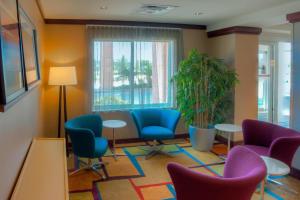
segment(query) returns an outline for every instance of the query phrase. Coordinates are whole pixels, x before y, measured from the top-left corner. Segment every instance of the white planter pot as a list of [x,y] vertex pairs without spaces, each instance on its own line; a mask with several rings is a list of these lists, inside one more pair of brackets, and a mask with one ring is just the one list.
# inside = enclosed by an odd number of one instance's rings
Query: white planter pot
[[192,126],[190,126],[189,129],[190,140],[193,148],[200,151],[210,151],[213,145],[216,133],[215,129],[204,129]]

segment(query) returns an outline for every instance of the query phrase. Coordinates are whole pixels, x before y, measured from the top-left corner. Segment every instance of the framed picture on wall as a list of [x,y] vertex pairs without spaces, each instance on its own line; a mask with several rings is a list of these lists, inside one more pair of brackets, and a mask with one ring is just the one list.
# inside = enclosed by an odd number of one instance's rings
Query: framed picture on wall
[[5,109],[6,105],[12,102],[25,92],[25,80],[23,64],[22,55],[21,43],[18,16],[18,1],[14,0],[0,0],[0,24],[1,28],[0,37],[0,110],[2,111]]
[[25,68],[26,89],[30,89],[33,86],[40,80],[39,61],[38,57],[36,28],[28,16],[23,9],[19,6],[19,16],[21,32],[22,45],[23,55],[23,61]]

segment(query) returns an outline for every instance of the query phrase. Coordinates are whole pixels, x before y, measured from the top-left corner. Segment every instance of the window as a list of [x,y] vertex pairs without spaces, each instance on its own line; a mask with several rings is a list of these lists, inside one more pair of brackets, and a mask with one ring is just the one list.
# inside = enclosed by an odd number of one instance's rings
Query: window
[[103,40],[95,39],[92,46],[93,56],[93,96],[92,100],[93,104],[93,111],[116,110],[139,108],[146,108],[169,107],[173,107],[173,87],[171,81],[174,69],[174,42],[171,40],[130,40],[126,41],[120,40]]

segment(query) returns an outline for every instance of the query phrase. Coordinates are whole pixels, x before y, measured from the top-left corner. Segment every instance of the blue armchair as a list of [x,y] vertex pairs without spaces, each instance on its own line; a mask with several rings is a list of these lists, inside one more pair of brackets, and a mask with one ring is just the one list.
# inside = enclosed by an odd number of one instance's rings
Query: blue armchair
[[80,163],[84,165],[84,167],[74,171],[69,175],[72,175],[82,170],[87,170],[85,169],[91,170],[95,172],[102,177],[106,178],[98,172],[98,169],[106,163],[100,162],[92,164],[91,159],[95,158],[99,158],[104,155],[107,150],[108,146],[108,142],[106,138],[102,137],[102,118],[98,115],[82,115],[66,122],[65,125],[65,131],[70,137],[72,144],[72,148],[75,155],[79,157],[88,158],[88,163],[85,162],[79,159]]
[[[175,130],[177,125],[180,118],[180,112],[175,110],[167,109],[136,109],[131,112],[132,117],[137,129],[138,134],[140,139],[149,140],[159,140],[170,139],[174,138],[175,134]],[[171,156],[166,152],[162,150],[164,145],[157,145],[155,141],[155,145],[148,148],[143,148],[143,150],[147,151],[146,158],[147,159],[159,153],[164,154]]]

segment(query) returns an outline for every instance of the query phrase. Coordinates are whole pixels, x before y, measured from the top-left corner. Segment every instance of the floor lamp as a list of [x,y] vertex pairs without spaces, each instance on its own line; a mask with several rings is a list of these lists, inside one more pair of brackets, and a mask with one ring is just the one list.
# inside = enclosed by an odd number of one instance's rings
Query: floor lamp
[[[70,67],[50,67],[48,84],[50,85],[59,86],[59,93],[58,114],[58,133],[57,137],[60,138],[61,136],[61,109],[62,105],[61,104],[63,99],[64,117],[64,122],[68,121],[67,120],[67,113],[66,90],[66,86],[71,85],[77,85],[76,68],[73,66]],[[68,145],[68,138],[66,134],[65,133],[66,145]],[[67,150],[68,146],[66,146]]]

